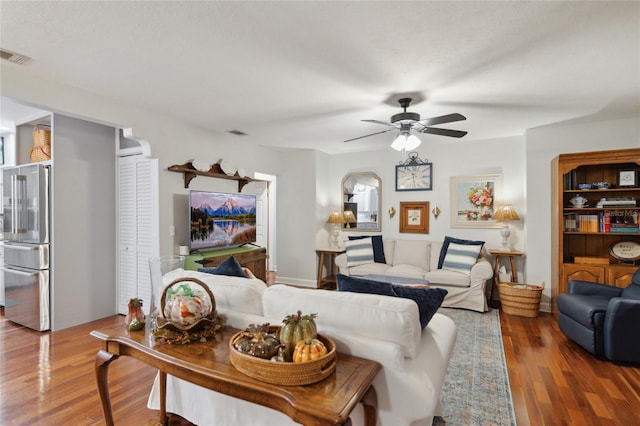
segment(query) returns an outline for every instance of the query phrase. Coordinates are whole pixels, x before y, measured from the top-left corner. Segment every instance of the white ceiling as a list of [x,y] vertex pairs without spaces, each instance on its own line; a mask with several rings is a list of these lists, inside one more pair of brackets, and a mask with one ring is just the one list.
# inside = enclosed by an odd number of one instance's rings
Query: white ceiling
[[[395,100],[407,92],[423,100],[408,108],[426,118],[456,112],[466,115],[468,120],[441,126],[470,132],[462,139],[419,134],[424,143],[466,143],[480,139],[521,135],[526,129],[573,119],[640,117],[640,2],[518,1],[380,1],[318,2],[256,1],[74,2],[32,1],[0,2],[0,47],[31,57],[23,66],[0,60],[0,67],[13,67],[136,106],[175,116],[197,126],[223,132],[237,129],[246,133],[245,139],[266,146],[311,148],[330,153],[388,148],[394,136],[385,134],[344,144],[343,140],[384,130],[384,126],[359,121],[363,119],[388,120],[391,115],[401,111]],[[9,109],[3,107],[3,120],[10,118]]]

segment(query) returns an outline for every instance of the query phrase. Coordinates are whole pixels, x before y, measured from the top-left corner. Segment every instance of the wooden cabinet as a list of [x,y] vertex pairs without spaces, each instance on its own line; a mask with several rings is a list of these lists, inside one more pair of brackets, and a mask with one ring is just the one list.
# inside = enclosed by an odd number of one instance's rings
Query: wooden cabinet
[[[640,208],[640,186],[636,178],[635,185],[619,185],[620,171],[633,171],[637,177],[640,169],[640,148],[568,154],[561,154],[552,160],[552,296],[554,300],[557,295],[566,292],[567,282],[572,279],[604,283],[625,288],[631,281],[631,277],[640,265],[624,264],[610,256],[609,249],[613,243],[623,240],[640,242],[640,234],[636,225]],[[570,202],[578,197],[586,198],[586,205],[580,206]],[[591,184],[604,182],[610,185],[590,186]]]
[[241,248],[225,249],[214,251],[206,252],[199,254],[193,254],[186,256],[185,263],[185,269],[197,270],[197,268],[204,267],[210,268],[215,267],[231,256],[234,256],[241,265],[251,270],[256,277],[266,283],[267,257],[266,249],[261,247],[239,247]]

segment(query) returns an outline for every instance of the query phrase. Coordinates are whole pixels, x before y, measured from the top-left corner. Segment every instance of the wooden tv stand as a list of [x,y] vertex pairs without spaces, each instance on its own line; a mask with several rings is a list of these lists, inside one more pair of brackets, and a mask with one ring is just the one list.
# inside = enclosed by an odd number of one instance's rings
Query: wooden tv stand
[[247,245],[245,246],[227,249],[205,251],[188,255],[185,260],[185,269],[192,270],[196,270],[201,267],[212,268],[217,266],[232,255],[241,265],[251,270],[256,277],[266,283],[267,259],[266,248]]

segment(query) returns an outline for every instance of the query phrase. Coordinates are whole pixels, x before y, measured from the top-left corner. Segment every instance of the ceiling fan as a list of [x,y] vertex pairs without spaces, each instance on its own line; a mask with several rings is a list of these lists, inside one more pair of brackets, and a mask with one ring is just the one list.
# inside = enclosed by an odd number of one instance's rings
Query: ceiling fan
[[386,122],[378,120],[362,120],[362,121],[385,125],[392,128],[386,130],[346,140],[343,142],[349,142],[376,135],[389,132],[397,131],[400,134],[392,144],[392,148],[399,150],[408,150],[413,149],[418,146],[421,142],[416,136],[410,134],[411,130],[422,133],[459,138],[466,136],[467,132],[463,131],[431,127],[433,125],[437,125],[452,122],[466,120],[466,117],[458,113],[454,113],[436,117],[421,120],[419,114],[412,112],[406,112],[412,100],[411,98],[402,98],[397,100],[404,111],[391,116],[390,122]]

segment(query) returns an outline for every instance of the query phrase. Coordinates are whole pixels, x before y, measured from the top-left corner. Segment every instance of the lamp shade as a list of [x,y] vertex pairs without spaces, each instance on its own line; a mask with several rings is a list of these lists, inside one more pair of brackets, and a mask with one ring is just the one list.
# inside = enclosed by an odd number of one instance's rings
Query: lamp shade
[[349,210],[345,210],[343,213],[345,222],[348,223],[355,223],[356,221],[356,219],[353,212]]
[[399,151],[406,150],[411,150],[417,148],[421,144],[421,140],[417,137],[408,133],[403,132],[395,139],[391,145],[392,148]]
[[345,223],[345,219],[343,213],[340,211],[332,211],[327,221],[327,223],[334,224],[341,224]]
[[516,221],[520,219],[517,213],[511,204],[505,204],[499,206],[496,211],[494,215],[494,220],[501,222]]

